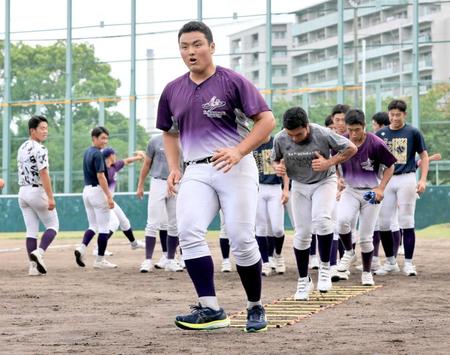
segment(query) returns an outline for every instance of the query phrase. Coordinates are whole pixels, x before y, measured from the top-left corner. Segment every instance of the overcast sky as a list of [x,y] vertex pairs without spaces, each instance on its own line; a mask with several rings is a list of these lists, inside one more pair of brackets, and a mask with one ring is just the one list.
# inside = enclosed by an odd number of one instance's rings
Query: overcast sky
[[[154,61],[155,75],[155,92],[147,92],[147,65],[145,61],[137,61],[137,95],[159,94],[166,83],[185,72],[186,68],[179,57],[177,42],[177,30],[186,22],[197,17],[197,0],[137,0],[137,23],[147,23],[137,25],[137,33],[152,33],[137,36],[136,59],[145,59],[147,49],[153,49],[156,58],[174,58]],[[130,32],[131,0],[72,0],[73,12],[73,38],[92,37],[78,40],[91,43],[95,46],[96,55],[100,60],[111,63],[113,77],[120,78],[122,85],[117,94],[123,96],[129,95],[130,55]],[[54,43],[55,39],[66,37],[66,0],[11,0],[11,41],[16,42],[21,40],[29,44],[42,45]],[[228,35],[241,30],[265,22],[266,0],[203,0],[203,20],[212,28],[216,45],[216,54],[224,54],[229,52],[229,44]],[[321,2],[320,0],[272,0],[272,13],[288,13]],[[0,38],[4,38],[5,18],[5,0],[0,0]],[[229,66],[229,57],[217,55],[214,63],[225,66]],[[292,14],[282,16],[273,16],[273,22],[294,20]],[[145,102],[138,102],[138,116],[146,115]],[[123,101],[119,108],[126,113],[129,104]],[[125,36],[116,38],[91,38],[114,35]],[[237,12],[237,20],[230,19]],[[239,17],[259,14],[263,16]],[[222,19],[212,19],[218,17],[230,17]]]

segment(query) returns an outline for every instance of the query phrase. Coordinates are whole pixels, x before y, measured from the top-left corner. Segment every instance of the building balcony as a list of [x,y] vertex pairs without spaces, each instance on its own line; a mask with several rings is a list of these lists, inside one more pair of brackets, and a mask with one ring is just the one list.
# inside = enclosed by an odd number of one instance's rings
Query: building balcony
[[[430,58],[428,59],[427,59],[419,61],[419,70],[433,70],[432,59]],[[403,64],[402,69],[403,73],[408,73],[412,72],[413,68],[413,63],[405,63],[407,64]]]

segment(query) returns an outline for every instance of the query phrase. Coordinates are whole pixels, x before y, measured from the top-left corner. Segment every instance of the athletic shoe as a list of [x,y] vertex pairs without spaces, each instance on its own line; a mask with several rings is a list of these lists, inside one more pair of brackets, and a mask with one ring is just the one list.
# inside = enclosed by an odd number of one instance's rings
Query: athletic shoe
[[408,276],[417,276],[417,272],[415,266],[415,265],[409,262],[405,262],[403,269],[403,273]]
[[356,253],[353,251],[345,251],[343,257],[341,258],[337,267],[338,271],[343,272],[344,272],[350,269],[350,267],[355,260],[356,258]]
[[98,261],[96,260],[93,265],[94,268],[103,269],[110,269],[119,267],[117,265],[110,262],[105,259],[100,260],[102,261]]
[[76,263],[81,267],[85,267],[85,261],[86,247],[82,245],[80,245],[75,249],[74,254],[76,259]]
[[176,272],[182,272],[183,270],[183,269],[175,259],[168,259],[165,267],[165,271]]
[[229,259],[223,259],[221,268],[221,272],[226,273],[228,273],[232,271],[232,268],[231,263]]
[[275,270],[276,266],[275,265],[274,258],[270,256],[269,257],[269,263],[272,269]]
[[319,270],[317,288],[320,292],[324,293],[329,291],[332,287],[332,284],[330,272],[330,267],[321,265]]
[[38,271],[36,262],[32,261],[30,261],[29,264],[29,270],[28,275],[31,276],[38,276],[43,275]]
[[373,277],[371,273],[372,272],[362,272],[361,281],[363,286],[374,286],[375,282],[374,283]]
[[261,273],[262,275],[267,277],[271,275],[272,273],[272,269],[269,263],[267,262],[268,263],[263,263],[262,265],[262,269]]
[[153,271],[154,269],[153,263],[151,259],[147,259],[143,261],[140,268],[140,272],[143,273],[147,273]]
[[274,256],[275,270],[277,274],[284,274],[286,270],[285,261],[282,255],[277,255],[275,252]]
[[132,250],[141,249],[145,249],[145,242],[144,242],[140,240],[135,240],[136,243],[133,242],[131,243],[130,244]]
[[348,271],[343,272],[337,271],[337,275],[339,276],[340,280],[344,280],[344,281],[349,279],[350,273],[351,275],[350,271],[346,270]]
[[382,276],[386,275],[389,273],[395,273],[400,271],[400,269],[396,261],[395,264],[390,264],[389,262],[385,262],[385,264],[379,269],[375,271],[374,272],[375,275]]
[[165,269],[166,265],[168,261],[167,256],[163,254],[158,262],[158,263],[155,264],[155,268],[158,269]]
[[264,308],[260,305],[254,305],[251,309],[247,310],[247,320],[246,327],[243,331],[251,333],[256,332],[262,332],[267,330],[267,321]]
[[310,277],[308,275],[307,277],[299,278],[298,281],[297,286],[297,290],[294,296],[294,300],[305,301],[309,300],[309,296],[310,292],[312,292],[314,287],[313,283]]
[[404,246],[403,244],[399,246],[397,253],[397,255],[405,255]]
[[47,272],[47,268],[43,260],[43,256],[37,249],[30,253],[30,259],[36,263],[36,267],[39,273],[42,274],[46,274]]
[[[98,256],[98,247],[95,247],[93,250],[92,255],[94,256]],[[115,255],[111,252],[107,250],[105,250],[104,256],[112,256]]]
[[336,282],[340,281],[340,278],[339,273],[337,269],[337,265],[332,265],[331,267],[330,265],[330,270],[331,280],[332,282]]
[[177,315],[175,321],[175,325],[182,329],[191,330],[212,330],[216,329],[229,327],[230,323],[230,320],[225,312],[222,308],[216,311],[208,307],[203,307],[199,304],[200,305],[196,305],[190,306],[192,310],[190,314],[186,315]]
[[309,261],[309,265],[310,269],[317,270],[319,269],[319,259],[317,255],[310,255]]
[[184,269],[186,269],[186,266],[183,258],[182,255],[180,255],[177,261],[181,268],[182,267]]

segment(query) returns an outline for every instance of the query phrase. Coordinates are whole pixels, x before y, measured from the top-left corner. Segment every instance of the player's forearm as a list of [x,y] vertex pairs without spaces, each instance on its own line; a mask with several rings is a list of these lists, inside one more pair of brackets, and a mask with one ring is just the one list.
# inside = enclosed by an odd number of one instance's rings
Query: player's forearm
[[138,188],[144,186],[145,180],[147,177],[151,167],[151,160],[148,158],[146,158],[142,167],[140,171],[138,183]]
[[348,160],[354,155],[355,155],[357,151],[357,147],[352,143],[351,142],[349,147],[343,151],[336,154],[327,160],[329,160],[329,162],[330,166],[337,165],[344,162]]
[[105,195],[107,199],[112,198],[111,193],[108,186],[108,183],[104,174],[105,173],[97,173],[97,177],[99,182],[99,184]]
[[378,187],[384,191],[388,183],[392,177],[394,172],[394,164],[393,164],[388,168],[384,169],[382,178],[380,182]]
[[271,111],[267,111],[259,114],[253,118],[254,122],[254,126],[246,138],[237,145],[237,148],[241,154],[243,156],[247,155],[261,145],[267,138],[271,133],[275,127],[276,123],[273,115]]
[[49,199],[53,199],[54,198],[52,189],[51,184],[50,175],[49,177],[48,171],[47,169],[43,169],[39,171],[40,179],[43,187]]
[[283,177],[283,191],[289,192],[289,180],[290,180],[288,176],[286,175],[284,176]]
[[127,165],[128,165],[138,160],[140,160],[140,157],[136,156],[132,156],[134,157],[128,157],[124,159],[123,160],[126,166]]
[[421,162],[422,160],[420,167],[421,175],[420,180],[426,183],[428,173],[429,169],[429,157],[427,151],[425,151],[420,154]]
[[179,170],[180,152],[178,135],[166,132],[163,132],[163,139],[166,158],[168,163],[169,169],[171,171]]

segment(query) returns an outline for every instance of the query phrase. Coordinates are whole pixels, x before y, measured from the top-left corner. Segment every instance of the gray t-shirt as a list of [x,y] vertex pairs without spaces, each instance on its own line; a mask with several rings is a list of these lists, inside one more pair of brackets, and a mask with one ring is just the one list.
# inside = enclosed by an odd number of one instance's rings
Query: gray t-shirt
[[167,179],[169,173],[169,169],[165,154],[162,135],[157,135],[152,138],[149,142],[147,148],[146,154],[152,161],[151,168],[149,173],[152,177],[160,179]]
[[274,146],[272,153],[272,161],[279,161],[284,158],[287,171],[287,175],[291,179],[301,183],[308,184],[316,183],[335,173],[335,167],[333,166],[326,171],[321,172],[312,170],[312,160],[316,158],[315,152],[319,152],[324,158],[329,158],[331,149],[337,152],[341,152],[350,146],[350,141],[346,138],[337,134],[329,129],[313,123],[309,123],[310,133],[307,139],[299,143],[295,143],[284,130],[275,135]]

